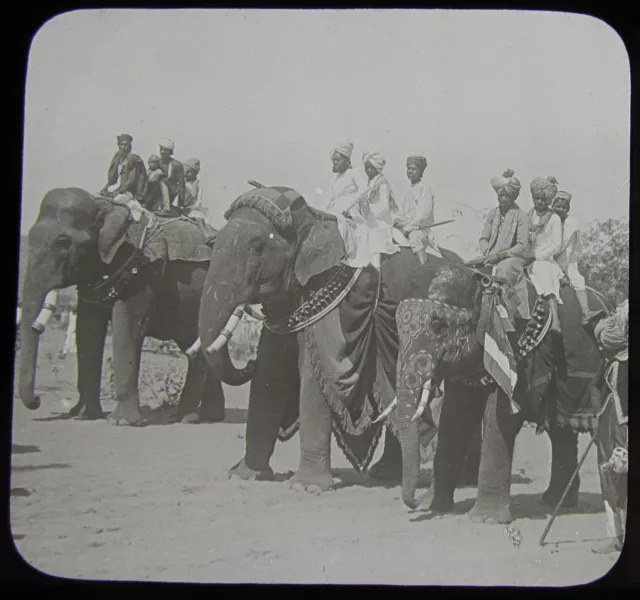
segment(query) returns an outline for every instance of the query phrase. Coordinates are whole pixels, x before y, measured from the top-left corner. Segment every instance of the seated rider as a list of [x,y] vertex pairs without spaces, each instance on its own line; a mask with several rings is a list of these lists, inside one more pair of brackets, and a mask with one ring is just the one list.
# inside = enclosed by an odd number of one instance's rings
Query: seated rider
[[160,157],[153,153],[148,159],[148,190],[145,202],[145,208],[154,212],[160,210],[169,211],[171,203],[169,192],[169,188],[166,182],[164,173],[160,166]]
[[559,191],[554,198],[552,209],[560,218],[562,225],[562,242],[561,251],[554,258],[575,291],[582,313],[582,324],[587,325],[592,321],[603,316],[604,310],[590,311],[584,278],[578,270],[578,259],[583,251],[579,224],[575,217],[569,215],[572,196],[569,192]]
[[185,193],[185,187],[184,168],[182,163],[173,158],[173,153],[176,146],[172,140],[166,138],[159,142],[160,165],[165,177],[165,181],[169,189],[169,195],[171,202],[168,207],[164,206],[156,213],[160,216],[170,217],[179,215],[184,207]]
[[144,201],[147,191],[147,173],[142,159],[136,154],[132,153],[132,136],[128,134],[122,134],[117,137],[118,149],[109,166],[107,183],[98,194],[112,199],[116,202],[128,205],[132,208],[140,208],[140,203]]
[[184,208],[187,215],[192,218],[206,220],[206,209],[202,203],[202,187],[201,182],[198,177],[200,172],[200,161],[196,158],[191,158],[182,162],[185,168],[185,201]]
[[523,319],[528,320],[530,315],[524,270],[530,259],[527,253],[528,246],[529,220],[527,215],[516,203],[521,187],[519,180],[514,175],[514,170],[508,169],[502,176],[490,178],[490,183],[497,195],[498,206],[488,213],[479,241],[479,245],[484,257],[484,266],[493,266],[493,276],[504,281],[516,291],[518,296],[518,311]]
[[330,155],[334,175],[330,183],[328,200],[324,211],[336,216],[338,221],[338,227],[345,246],[347,264],[353,267],[363,267],[370,263],[367,244],[361,243],[360,237],[367,232],[363,227],[364,221],[357,205],[367,191],[367,183],[363,176],[352,167],[351,160],[354,145],[351,140],[346,140],[332,148]]
[[560,282],[564,275],[554,257],[561,251],[562,243],[562,224],[560,218],[550,207],[551,203],[557,192],[557,181],[554,177],[550,176],[546,178],[535,177],[530,184],[530,191],[535,206],[529,211],[530,231],[530,250],[534,261],[528,268],[530,278],[539,296],[547,299],[552,319],[550,331],[557,333],[561,333],[561,326],[559,318],[558,304],[562,302],[560,295]]
[[[426,247],[435,245],[432,236],[430,226],[434,224],[434,196],[430,185],[423,181],[423,175],[427,167],[427,159],[417,155],[408,157],[406,163],[406,173],[411,185],[399,213],[394,216],[394,226],[402,235],[398,243],[403,242],[404,237],[422,265],[427,262]],[[398,232],[394,231],[394,235],[396,238]]]
[[392,231],[393,227],[393,216],[398,210],[394,195],[389,183],[382,173],[387,160],[378,152],[366,152],[363,156],[364,169],[369,179],[366,193],[358,203],[358,207],[364,221],[364,226],[366,234],[362,236],[363,242],[368,244],[368,251],[370,258],[370,262],[378,271],[381,267],[382,254],[389,255],[399,251],[399,247],[394,244]]

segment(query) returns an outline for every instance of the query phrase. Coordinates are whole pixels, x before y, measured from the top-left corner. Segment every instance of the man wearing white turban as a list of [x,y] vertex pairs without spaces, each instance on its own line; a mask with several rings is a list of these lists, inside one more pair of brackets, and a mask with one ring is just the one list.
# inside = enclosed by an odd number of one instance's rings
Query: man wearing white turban
[[183,164],[172,157],[175,147],[174,142],[168,138],[164,138],[159,141],[160,166],[165,176],[164,180],[169,189],[171,204],[168,206],[163,206],[161,211],[157,213],[160,216],[174,216],[177,214],[172,210],[173,206],[177,206],[180,210],[184,206],[185,198],[185,182],[184,169]]
[[200,161],[196,158],[190,158],[183,161],[185,169],[185,210],[189,217],[206,220],[206,209],[202,203],[202,189],[201,182],[198,177],[200,170]]
[[346,261],[350,266],[359,267],[369,265],[369,260],[367,244],[360,239],[366,232],[363,228],[365,220],[355,206],[367,191],[367,183],[364,177],[351,166],[351,158],[354,145],[352,141],[348,140],[335,145],[330,154],[334,174],[329,187],[329,197],[325,210],[337,217],[339,230],[344,240],[347,255]]
[[399,247],[393,243],[393,216],[398,210],[394,195],[388,180],[383,176],[382,172],[386,164],[386,160],[379,152],[364,152],[363,157],[365,171],[369,179],[367,191],[358,204],[358,208],[365,222],[367,236],[362,240],[368,243],[369,260],[378,271],[381,267],[381,255],[386,254],[393,254],[399,251]]

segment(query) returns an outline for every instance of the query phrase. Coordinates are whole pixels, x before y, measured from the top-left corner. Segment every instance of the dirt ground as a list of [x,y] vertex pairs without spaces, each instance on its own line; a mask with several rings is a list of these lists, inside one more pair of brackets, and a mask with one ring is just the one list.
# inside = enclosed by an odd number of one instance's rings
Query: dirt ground
[[[202,425],[164,424],[160,404],[167,398],[161,381],[167,373],[184,373],[186,359],[144,352],[142,397],[148,413],[157,424],[138,429],[110,427],[106,422],[80,422],[59,417],[75,402],[75,354],[61,360],[56,356],[64,341],[64,330],[49,328],[42,338],[36,387],[44,402],[38,412],[29,412],[14,398],[11,497],[11,525],[16,547],[27,562],[46,573],[67,578],[193,582],[228,582],[495,585],[575,585],[601,578],[614,564],[618,555],[598,556],[590,552],[591,544],[605,538],[605,519],[599,491],[595,449],[591,451],[581,471],[582,482],[579,507],[558,517],[543,548],[536,545],[549,515],[538,502],[547,484],[550,447],[547,437],[527,427],[517,440],[512,491],[516,526],[524,538],[518,549],[504,537],[504,526],[472,524],[464,513],[472,507],[476,489],[461,489],[456,492],[457,514],[433,520],[422,510],[411,512],[401,502],[398,488],[383,487],[356,475],[334,443],[332,458],[335,477],[341,480],[337,490],[318,496],[291,490],[283,479],[298,466],[299,437],[277,447],[271,465],[281,476],[281,482],[245,482],[227,479],[227,470],[243,456],[248,386],[227,389],[227,422]],[[107,398],[102,405],[107,412],[113,409],[114,402]],[[580,436],[581,453],[589,437]]]

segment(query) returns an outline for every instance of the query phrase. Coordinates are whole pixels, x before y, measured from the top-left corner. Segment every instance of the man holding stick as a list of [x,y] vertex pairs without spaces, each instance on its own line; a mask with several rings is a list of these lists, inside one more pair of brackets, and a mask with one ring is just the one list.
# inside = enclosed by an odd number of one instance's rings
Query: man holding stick
[[597,450],[601,488],[607,520],[608,543],[591,548],[594,553],[605,554],[620,551],[623,543],[625,530],[627,497],[628,416],[628,298],[617,309],[613,315],[601,321],[595,326],[594,333],[601,352],[605,360],[604,376],[599,383],[604,392],[605,406],[598,418],[598,429],[595,437]]

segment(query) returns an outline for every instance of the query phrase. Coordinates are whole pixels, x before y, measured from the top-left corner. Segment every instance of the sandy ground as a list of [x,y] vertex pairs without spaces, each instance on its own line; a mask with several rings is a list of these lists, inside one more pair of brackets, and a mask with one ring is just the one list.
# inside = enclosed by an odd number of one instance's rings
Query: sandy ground
[[[600,499],[595,450],[591,451],[583,467],[579,507],[558,517],[543,548],[536,545],[549,514],[538,503],[547,483],[550,448],[546,436],[536,436],[533,429],[524,429],[517,442],[512,490],[517,527],[524,538],[519,549],[505,539],[503,526],[472,524],[464,513],[472,507],[476,489],[461,489],[456,492],[457,514],[433,520],[423,511],[409,512],[400,500],[398,487],[390,488],[369,482],[355,473],[334,443],[332,458],[335,476],[341,480],[338,490],[317,496],[291,490],[283,479],[298,466],[299,437],[278,445],[271,464],[284,481],[255,483],[227,479],[227,470],[243,456],[248,386],[227,389],[227,421],[211,425],[156,424],[141,429],[117,428],[102,422],[81,422],[59,418],[75,400],[75,354],[63,360],[56,358],[65,338],[61,329],[50,329],[42,336],[37,385],[44,404],[38,412],[29,412],[14,398],[11,523],[16,548],[28,563],[45,573],[68,578],[208,582],[263,582],[486,585],[575,585],[601,578],[614,565],[618,555],[598,556],[590,552],[591,543],[605,538],[605,519]],[[158,374],[183,373],[187,359],[144,353],[143,402],[153,418],[165,396]],[[113,400],[103,402],[106,412],[114,408]],[[581,436],[581,452],[589,438]]]

